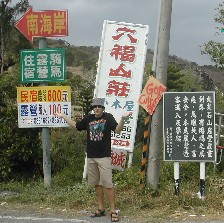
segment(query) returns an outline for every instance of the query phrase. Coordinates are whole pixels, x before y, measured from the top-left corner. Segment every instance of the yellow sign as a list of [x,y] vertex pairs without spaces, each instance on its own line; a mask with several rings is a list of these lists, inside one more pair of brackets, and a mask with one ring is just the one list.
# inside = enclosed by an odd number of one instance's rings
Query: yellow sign
[[71,102],[71,93],[70,86],[40,86],[38,87],[18,87],[17,90],[17,103],[21,103],[40,102]]

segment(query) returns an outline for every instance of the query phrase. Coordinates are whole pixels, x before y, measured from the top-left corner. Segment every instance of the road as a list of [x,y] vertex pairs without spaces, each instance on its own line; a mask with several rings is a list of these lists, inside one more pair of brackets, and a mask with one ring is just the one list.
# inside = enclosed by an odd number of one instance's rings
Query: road
[[[0,223],[61,223],[109,223],[111,222],[109,216],[102,217],[98,218],[82,217],[68,219],[68,218],[47,217],[27,216],[16,216],[0,214]],[[163,223],[169,223],[173,222],[178,223],[197,223],[201,222],[206,223],[223,223],[223,221],[206,221],[205,219],[202,221],[195,220],[191,221],[192,220],[176,221],[167,221],[156,219],[158,220],[147,220],[143,222],[148,223],[152,222]],[[142,221],[140,222],[137,220],[131,220],[127,218],[122,217],[119,222],[122,223],[143,223]]]
[[[91,210],[86,210],[76,211],[73,209],[71,210],[51,208],[39,208],[30,205],[25,208],[17,207],[13,207],[5,205],[0,205],[0,223],[111,223],[110,218],[110,214],[107,212],[106,216],[102,217],[94,218],[90,218]],[[140,212],[133,216],[126,216],[120,213],[120,223],[181,223],[197,223],[201,222],[206,223],[224,223],[224,215],[217,216],[213,216],[212,220],[208,220],[208,216],[204,215],[200,216],[192,215],[182,215],[181,218],[177,218],[173,215],[172,220],[167,221],[165,215],[162,219],[154,216],[149,211],[147,216],[141,216]]]
[[[65,218],[61,218],[45,217],[24,216],[11,216],[5,215],[1,216],[0,217],[0,223],[42,223],[84,223],[109,223],[111,222],[109,216],[102,217],[98,218],[82,217],[69,219]],[[137,221],[131,221],[128,219],[120,219],[120,222],[123,223],[137,223]]]

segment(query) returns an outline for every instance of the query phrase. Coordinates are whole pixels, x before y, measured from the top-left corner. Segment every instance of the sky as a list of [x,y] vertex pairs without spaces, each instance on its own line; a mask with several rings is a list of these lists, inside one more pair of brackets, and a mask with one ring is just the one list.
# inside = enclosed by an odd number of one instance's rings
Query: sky
[[[123,22],[147,25],[149,26],[149,31],[148,48],[154,51],[156,38],[161,0],[44,0],[29,0],[30,5],[33,7],[33,11],[46,10],[57,10],[68,9],[69,36],[60,38],[76,46],[100,46],[101,42],[101,38],[104,20]],[[216,28],[218,24],[214,22],[214,18],[217,13],[216,9],[224,0],[173,0],[172,5],[172,11],[170,37],[169,50],[169,54],[173,55],[192,62],[195,62],[199,65],[207,65],[212,64],[207,55],[201,55],[201,47],[210,40],[218,42],[223,42],[224,34],[216,35],[217,30]]]

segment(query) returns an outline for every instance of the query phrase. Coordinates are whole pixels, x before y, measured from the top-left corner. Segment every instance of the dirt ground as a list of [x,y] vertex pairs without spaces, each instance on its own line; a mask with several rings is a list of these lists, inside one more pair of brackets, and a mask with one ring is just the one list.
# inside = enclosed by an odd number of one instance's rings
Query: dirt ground
[[[178,210],[168,214],[166,210],[162,208],[159,210],[151,210],[145,211],[139,210],[138,213],[133,213],[129,214],[120,212],[120,219],[127,219],[120,222],[141,223],[158,223],[179,222],[209,222],[224,222],[224,211],[214,211],[208,210],[206,214],[196,214],[193,209],[190,208],[185,210]],[[41,217],[47,217],[68,218],[72,218],[85,217],[90,215],[91,210],[74,210],[58,207],[50,208],[52,207],[41,207],[33,205],[13,205],[9,204],[2,202],[4,203],[0,203],[0,215],[21,216],[28,216],[33,215]]]

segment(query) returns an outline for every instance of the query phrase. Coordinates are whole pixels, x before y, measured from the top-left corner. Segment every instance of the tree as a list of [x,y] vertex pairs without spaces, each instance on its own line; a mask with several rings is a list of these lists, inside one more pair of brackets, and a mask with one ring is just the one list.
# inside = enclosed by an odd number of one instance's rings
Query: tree
[[[21,41],[27,45],[29,45],[27,40],[23,37],[20,36],[23,35],[19,33],[14,26],[17,16],[24,12],[28,9],[29,5],[28,0],[21,0],[13,6],[10,6],[11,1],[9,0],[2,0],[0,3],[0,44],[1,48],[0,53],[0,73],[2,76],[4,69],[5,69],[9,67],[10,65],[14,65],[17,61],[18,63],[18,58],[15,53],[15,48],[17,51],[18,47],[18,44],[21,44],[20,40]],[[11,47],[12,45],[16,47]],[[16,52],[17,54],[18,56],[18,52]],[[19,39],[20,41],[17,40]]]
[[94,85],[93,84],[89,84],[89,86],[88,87],[84,89],[84,88],[81,90],[80,95],[82,97],[83,101],[82,100],[83,104],[82,105],[84,113],[86,116],[91,110],[91,104],[93,96]]
[[210,58],[210,60],[214,62],[217,67],[224,68],[224,44],[210,40],[208,43],[204,44],[204,49],[200,52],[203,54],[208,54]]
[[41,167],[41,163],[40,159],[42,154],[40,136],[39,138],[40,129],[36,128],[30,129],[24,129],[18,128],[18,113],[16,101],[16,88],[19,84],[19,66],[13,68],[4,75],[0,76],[0,92],[1,96],[0,103],[3,106],[0,106],[0,127],[1,131],[0,136],[0,181],[9,179],[14,178],[18,175],[32,175],[36,173],[40,174]]
[[[202,55],[206,54],[209,55],[210,59],[217,67],[224,68],[224,44],[219,42],[216,42],[211,40],[207,43],[205,43],[202,49],[201,53]],[[219,32],[218,33],[219,35],[220,31],[224,29],[224,3],[221,3],[217,9],[215,10],[218,12],[214,19],[215,22],[219,24],[218,25],[216,28]]]

